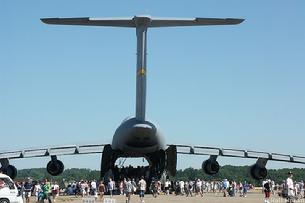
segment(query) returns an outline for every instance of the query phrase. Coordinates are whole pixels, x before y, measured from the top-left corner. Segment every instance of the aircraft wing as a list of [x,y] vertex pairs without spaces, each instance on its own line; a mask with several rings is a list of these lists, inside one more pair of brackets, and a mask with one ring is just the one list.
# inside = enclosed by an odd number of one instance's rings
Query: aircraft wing
[[[300,156],[283,154],[239,149],[221,148],[202,146],[178,145],[168,145],[166,150],[167,158],[166,169],[174,176],[176,172],[177,154],[196,155],[210,155],[210,158],[202,162],[202,168],[207,174],[212,175],[217,174],[220,168],[219,164],[216,160],[218,156],[227,157],[246,158],[257,159],[256,163],[250,167],[250,173],[253,178],[259,180],[264,179],[267,175],[267,171],[266,167],[267,161],[276,161],[294,163],[305,164],[305,156]],[[86,145],[69,145],[57,147],[45,147],[34,149],[36,148],[16,151],[0,152],[0,162],[2,167],[7,171],[4,172],[13,178],[17,176],[17,169],[13,166],[9,164],[9,160],[14,159],[42,157],[50,156],[51,160],[47,166],[47,171],[52,175],[57,175],[63,172],[64,166],[60,160],[57,160],[57,156],[103,153],[104,149],[107,145],[105,144],[88,144]]]
[[68,145],[56,147],[47,147],[32,149],[28,149],[16,151],[0,152],[0,160],[3,159],[12,159],[29,158],[38,157],[53,156],[70,155],[85,154],[102,153],[104,148],[105,144],[88,144],[86,145]]
[[[224,148],[211,147],[205,146],[193,146],[189,145],[173,144],[169,144],[168,146],[175,146],[177,149],[177,154],[196,155],[203,155],[218,156],[229,157],[244,158],[257,159],[261,158],[273,161],[277,161],[295,163],[305,164],[305,156],[290,155],[278,153],[272,153],[259,151],[238,149]],[[69,145],[54,147],[46,147],[33,149],[29,149],[14,151],[0,152],[0,159],[10,159],[31,158],[38,157],[55,156],[70,155],[89,154],[102,153],[104,148],[105,144],[87,144],[83,145]]]
[[269,171],[265,168],[268,161],[276,161],[294,163],[305,164],[305,157],[301,156],[289,155],[277,153],[266,152],[250,150],[211,147],[201,146],[177,145],[168,145],[166,152],[168,159],[167,169],[172,175],[176,174],[177,157],[172,156],[176,154],[199,155],[210,155],[209,159],[202,162],[202,169],[206,174],[210,175],[214,175],[218,173],[220,169],[220,166],[216,159],[220,156],[225,157],[248,158],[252,159],[256,159],[256,163],[249,167],[249,170],[251,177],[257,180],[261,180],[266,178]]
[[258,151],[250,150],[237,149],[225,148],[221,148],[202,146],[179,145],[178,145],[167,145],[170,146],[176,146],[177,150],[177,154],[198,155],[208,155],[213,156],[232,157],[241,158],[260,159],[264,159],[272,161],[288,162],[292,163],[296,163],[305,164],[305,157],[303,156],[289,155],[278,153],[274,153]]

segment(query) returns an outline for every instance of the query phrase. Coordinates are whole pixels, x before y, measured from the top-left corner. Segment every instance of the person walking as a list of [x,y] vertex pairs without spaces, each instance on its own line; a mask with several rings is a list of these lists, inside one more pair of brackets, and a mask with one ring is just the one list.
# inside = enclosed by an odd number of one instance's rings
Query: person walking
[[110,195],[111,199],[113,196],[113,191],[115,187],[115,184],[113,180],[112,182],[112,178],[109,178],[108,187],[108,188]]
[[54,182],[54,184],[52,186],[52,192],[53,200],[55,203],[58,196],[59,196],[59,192],[60,188],[58,184],[56,183],[58,182]]
[[97,184],[95,180],[93,180],[92,182],[91,180],[90,186],[91,190],[89,191],[91,191],[91,195],[93,195],[96,201],[97,199]]
[[272,181],[268,180],[264,182],[263,186],[264,194],[265,194],[265,198],[264,203],[270,203],[269,199],[270,201],[271,187],[271,182]]
[[202,181],[199,179],[197,179],[196,184],[196,195],[200,194],[201,196],[202,198],[203,196],[202,185]]
[[140,199],[141,203],[144,203],[144,196],[146,189],[146,181],[145,181],[143,176],[142,176],[140,181],[138,183],[140,191],[139,192]]
[[45,201],[43,200],[48,200],[49,203],[52,203],[50,195],[50,188],[51,188],[49,183],[47,179],[46,179],[44,180],[43,180],[41,188],[43,190],[39,193],[38,198],[38,202],[42,202],[42,203]]
[[230,185],[228,180],[226,179],[224,179],[222,184],[223,196],[224,197],[228,196],[227,195],[227,191],[229,187],[229,185]]
[[45,186],[45,191],[44,191],[46,194],[46,198],[47,198],[49,203],[52,203],[51,196],[52,196],[51,189],[51,182],[47,181],[49,180],[47,179],[44,180]]
[[126,203],[130,203],[131,196],[133,187],[132,183],[130,179],[131,178],[127,178],[127,181],[124,182],[124,190],[126,197]]
[[105,186],[103,182],[104,181],[100,181],[99,187],[98,188],[100,196],[100,200],[103,201],[104,197],[105,190]]
[[165,194],[168,195],[169,195],[169,191],[171,184],[171,182],[167,179],[165,183]]
[[27,178],[26,182],[24,183],[24,187],[25,197],[26,203],[29,203],[30,201],[32,186],[30,178]]
[[294,188],[294,184],[292,178],[293,178],[293,174],[290,170],[288,173],[288,178],[286,180],[287,193],[287,197],[288,203],[293,203],[293,201],[295,197]]

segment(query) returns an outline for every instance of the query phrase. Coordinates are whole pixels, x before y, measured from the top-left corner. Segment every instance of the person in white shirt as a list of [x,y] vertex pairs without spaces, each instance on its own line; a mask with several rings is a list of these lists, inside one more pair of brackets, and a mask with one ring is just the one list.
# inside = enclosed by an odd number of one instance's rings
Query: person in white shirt
[[38,203],[38,195],[41,190],[42,192],[41,186],[38,182],[34,187],[34,194],[36,198],[36,199]]
[[86,189],[87,185],[85,181],[81,180],[80,186],[82,198],[83,197],[86,195]]
[[97,198],[97,184],[95,180],[93,180],[93,182],[92,180],[90,184],[91,186],[91,193],[95,198],[96,200]]
[[59,196],[59,189],[60,189],[58,184],[56,183],[58,182],[55,182],[52,187],[52,191],[53,201],[55,202],[57,197]]
[[201,196],[202,197],[203,197],[202,184],[202,182],[199,178],[196,182],[196,195],[200,194]]
[[145,181],[143,176],[142,176],[140,181],[138,183],[140,190],[139,194],[141,202],[144,203],[144,196],[146,189],[146,181]]
[[294,182],[295,188],[295,196],[298,196],[300,193],[300,184],[298,182]]
[[294,193],[295,195],[294,190],[294,184],[292,179],[293,175],[293,174],[290,170],[288,173],[288,178],[286,179],[286,183],[288,198],[288,202],[291,203],[293,202],[295,196]]
[[184,195],[184,183],[185,185],[184,181],[181,180],[179,183],[180,190],[180,194],[183,195]]
[[108,189],[110,193],[110,196],[112,199],[113,195],[113,191],[115,187],[115,185],[114,180],[113,182],[111,178],[109,178]]
[[171,184],[172,183],[168,180],[166,180],[165,183],[165,187],[166,195],[169,195],[169,188]]

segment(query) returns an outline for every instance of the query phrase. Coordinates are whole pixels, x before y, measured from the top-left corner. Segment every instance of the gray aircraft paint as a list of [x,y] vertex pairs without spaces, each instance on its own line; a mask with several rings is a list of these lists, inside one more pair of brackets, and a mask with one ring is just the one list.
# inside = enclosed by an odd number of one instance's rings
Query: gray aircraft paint
[[145,121],[146,99],[146,79],[147,71],[146,67],[147,47],[147,30],[148,26],[150,23],[151,19],[147,17],[143,17],[141,18],[135,18],[136,29],[137,43],[137,68],[136,76],[137,74],[136,87],[136,117],[138,120]]
[[147,70],[146,61],[147,53],[146,55],[147,45],[147,32],[148,28],[183,26],[191,26],[224,25],[234,25],[243,22],[243,19],[221,18],[154,18],[150,16],[135,16],[130,18],[87,18],[89,17],[81,18],[50,18],[40,19],[45,23],[49,24],[70,25],[101,26],[124,27],[136,28],[137,46],[136,84],[136,108],[135,117],[124,121],[122,123],[116,130],[113,137],[111,148],[115,150],[121,150],[125,156],[144,156],[145,154],[155,152],[161,149],[165,150],[166,147],[164,139],[156,126],[151,122],[146,119],[146,88]]

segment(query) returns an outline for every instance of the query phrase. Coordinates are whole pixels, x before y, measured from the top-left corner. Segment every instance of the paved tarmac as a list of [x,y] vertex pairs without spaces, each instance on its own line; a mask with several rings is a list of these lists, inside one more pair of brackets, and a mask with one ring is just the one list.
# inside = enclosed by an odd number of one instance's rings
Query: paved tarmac
[[[197,196],[195,197],[178,196],[172,195],[167,196],[165,195],[160,195],[156,198],[153,198],[152,195],[145,195],[145,203],[172,203],[176,202],[181,203],[264,203],[264,194],[257,192],[253,192],[244,197],[238,197],[240,196],[232,197],[224,197],[220,194],[205,194],[204,197]],[[59,197],[56,201],[56,203],[65,203],[69,202],[74,203],[102,203],[103,201],[98,198],[96,202],[92,197],[85,198],[77,197]],[[272,196],[269,203],[278,203],[282,202],[282,203],[286,202],[285,200],[276,196]],[[115,202],[111,203],[126,203],[126,200],[124,196],[114,196]],[[140,203],[140,199],[139,199],[138,195],[132,195],[130,203]],[[302,199],[295,202],[305,202],[305,200]],[[105,196],[105,200],[109,198],[109,196]],[[112,202],[105,202],[110,203]]]

